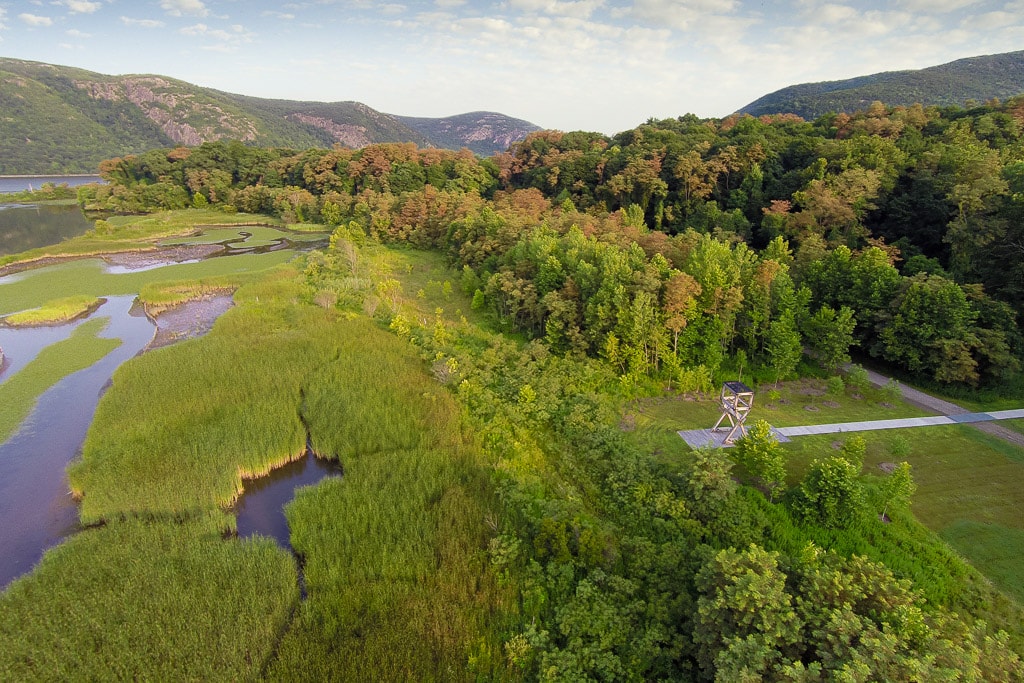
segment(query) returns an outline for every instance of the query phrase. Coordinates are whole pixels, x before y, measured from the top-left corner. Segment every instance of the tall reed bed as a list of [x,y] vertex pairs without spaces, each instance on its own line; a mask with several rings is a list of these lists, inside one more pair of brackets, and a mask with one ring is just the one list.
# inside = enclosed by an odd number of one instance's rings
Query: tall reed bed
[[263,295],[261,304],[255,300],[226,313],[208,336],[151,352],[123,365],[113,376],[113,388],[102,399],[83,447],[83,459],[68,470],[72,490],[83,497],[80,515],[86,524],[126,514],[171,514],[228,505],[242,491],[242,477],[259,475],[304,453],[307,435],[299,414],[302,387],[309,375],[324,362],[323,341],[331,336],[332,320],[321,309],[293,304],[294,285],[286,278],[276,278],[272,284],[255,286]]
[[179,524],[130,520],[83,531],[47,553],[33,573],[14,582],[0,597],[0,681],[55,680],[256,680],[267,662],[299,599],[294,559],[268,539],[223,541],[220,529],[227,523],[220,514],[209,514]]
[[120,345],[120,340],[97,337],[110,321],[106,317],[83,322],[69,338],[43,349],[35,359],[13,376],[0,383],[0,443],[6,441],[29,414],[42,393],[61,379],[98,361]]

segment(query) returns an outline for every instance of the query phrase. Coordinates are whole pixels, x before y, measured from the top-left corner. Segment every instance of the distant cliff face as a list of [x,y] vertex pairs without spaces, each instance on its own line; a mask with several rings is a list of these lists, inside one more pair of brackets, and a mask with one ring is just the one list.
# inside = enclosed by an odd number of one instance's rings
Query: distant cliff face
[[383,142],[412,142],[420,147],[465,148],[486,156],[506,148],[539,127],[498,113],[480,112],[439,119],[401,117],[381,112],[358,102],[312,102],[272,100],[222,92],[159,75],[108,76],[75,68],[0,57],[0,174],[94,172],[101,160],[173,145],[193,146],[212,141],[231,139],[257,146],[302,149],[340,144],[356,148]]
[[125,100],[137,106],[175,143],[192,146],[227,138],[248,142],[255,141],[258,133],[255,122],[239,113],[229,113],[215,103],[204,101],[195,94],[173,82],[157,76],[122,77],[114,81],[74,81],[75,86],[87,92],[91,97],[116,102]]
[[539,127],[529,122],[493,112],[475,112],[442,118],[395,117],[401,122],[432,140],[438,146],[453,149],[465,147],[478,154],[487,155],[506,150],[512,143],[522,140],[530,133],[539,130]]

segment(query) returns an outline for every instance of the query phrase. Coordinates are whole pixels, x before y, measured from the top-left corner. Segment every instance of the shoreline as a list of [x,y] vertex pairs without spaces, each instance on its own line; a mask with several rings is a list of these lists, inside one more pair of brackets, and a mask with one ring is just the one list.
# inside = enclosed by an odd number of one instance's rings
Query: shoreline
[[81,174],[39,174],[17,175],[0,175],[0,179],[13,179],[36,178],[65,178],[102,177],[94,173],[83,173]]

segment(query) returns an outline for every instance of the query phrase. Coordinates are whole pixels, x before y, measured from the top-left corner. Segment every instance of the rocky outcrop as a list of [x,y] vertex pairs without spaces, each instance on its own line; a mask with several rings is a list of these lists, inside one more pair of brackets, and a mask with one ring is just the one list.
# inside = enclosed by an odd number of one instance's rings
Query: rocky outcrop
[[367,133],[367,128],[359,125],[338,123],[329,118],[297,112],[289,115],[285,118],[316,127],[329,133],[336,142],[352,148],[362,148],[372,143]]
[[[76,86],[87,91],[92,98],[113,101],[128,101],[137,106],[175,143],[192,146],[222,139],[236,139],[246,142],[255,140],[258,133],[253,122],[241,116],[230,114],[214,104],[199,102],[193,93],[182,92],[170,81],[154,76],[126,77],[113,81],[76,81]],[[206,122],[197,127],[191,121]]]

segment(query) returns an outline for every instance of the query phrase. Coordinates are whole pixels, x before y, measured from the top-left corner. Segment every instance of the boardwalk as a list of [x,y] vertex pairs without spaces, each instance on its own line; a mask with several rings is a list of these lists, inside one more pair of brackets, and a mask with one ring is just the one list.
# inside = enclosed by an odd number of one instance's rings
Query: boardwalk
[[[826,434],[957,424],[968,424],[1024,418],[1024,409],[1018,409],[981,413],[961,413],[949,415],[838,423],[776,428],[771,429],[780,442],[790,441],[792,437]],[[708,446],[717,447],[728,447],[732,445],[723,443],[727,430],[715,432],[706,429],[682,431],[677,433],[693,448]]]

